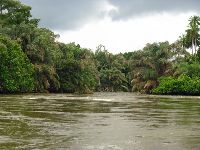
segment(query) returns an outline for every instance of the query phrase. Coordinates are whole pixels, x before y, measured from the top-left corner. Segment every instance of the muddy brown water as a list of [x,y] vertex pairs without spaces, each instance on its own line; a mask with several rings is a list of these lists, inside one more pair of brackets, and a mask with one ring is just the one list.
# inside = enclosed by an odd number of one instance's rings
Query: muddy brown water
[[91,95],[53,94],[7,95],[0,95],[0,149],[4,150],[91,150],[200,150],[200,97],[165,96],[156,96],[136,95],[132,93],[95,93]]

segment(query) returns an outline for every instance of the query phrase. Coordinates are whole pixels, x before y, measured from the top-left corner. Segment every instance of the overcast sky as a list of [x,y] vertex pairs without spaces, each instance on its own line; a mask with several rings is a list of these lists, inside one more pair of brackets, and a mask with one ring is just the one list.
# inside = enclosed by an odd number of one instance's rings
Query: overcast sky
[[83,47],[94,49],[100,44],[104,44],[109,51],[115,53],[131,51],[140,49],[144,47],[146,43],[158,42],[167,40],[173,42],[183,33],[187,27],[189,17],[191,16],[200,14],[200,0],[19,0],[22,2],[32,7],[32,13],[35,18],[40,18],[41,22],[40,25],[51,29],[60,35],[60,41],[66,43],[75,42]]

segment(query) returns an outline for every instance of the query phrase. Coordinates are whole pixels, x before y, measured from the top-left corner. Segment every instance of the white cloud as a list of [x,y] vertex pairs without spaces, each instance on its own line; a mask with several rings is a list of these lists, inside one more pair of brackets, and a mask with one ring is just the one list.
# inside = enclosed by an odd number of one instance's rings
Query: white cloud
[[95,50],[98,45],[101,44],[105,45],[110,52],[115,53],[131,51],[140,49],[144,47],[146,43],[159,42],[168,40],[169,42],[173,42],[182,34],[183,34],[186,29],[188,22],[189,17],[196,13],[192,13],[180,14],[169,14],[171,13],[155,14],[153,15],[135,19],[131,19],[124,21],[113,21],[108,17],[101,20],[97,22],[92,22],[87,24],[83,27],[77,30],[62,32],[57,31],[61,36],[59,41],[67,43],[71,42],[75,42],[79,44],[83,47],[90,48]]

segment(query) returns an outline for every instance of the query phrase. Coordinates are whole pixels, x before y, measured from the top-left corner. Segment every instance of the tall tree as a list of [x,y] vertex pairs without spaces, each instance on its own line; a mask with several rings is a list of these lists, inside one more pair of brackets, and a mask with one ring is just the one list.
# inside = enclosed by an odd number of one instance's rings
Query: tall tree
[[198,16],[192,16],[191,18],[190,16],[188,28],[186,31],[186,33],[187,45],[186,43],[187,48],[191,48],[192,50],[192,55],[196,55],[197,51],[197,47],[199,46],[200,40],[199,42],[200,38],[199,40],[200,36],[199,34],[200,28],[199,29],[200,21],[200,17]]
[[0,3],[0,19],[5,21],[4,22],[3,26],[4,25],[17,25],[23,22],[29,22],[31,17],[31,11],[30,13],[31,7],[21,4],[18,0],[17,0],[1,0]]
[[60,85],[61,83],[60,90],[62,92],[69,92],[86,93],[90,93],[95,89],[99,79],[98,72],[94,59],[94,55],[90,50],[82,48],[74,43],[66,44],[61,43],[59,44],[62,54],[62,56],[60,60],[57,64],[57,70],[60,80]]
[[22,51],[20,47],[16,42],[7,37],[3,36],[0,35],[0,92],[7,92],[11,93],[20,92],[29,92],[33,91],[35,84],[34,77],[34,73],[33,66],[30,62],[27,57]]
[[143,48],[143,50],[135,52],[136,53],[132,56],[132,60],[133,80],[132,79],[133,86],[133,91],[142,91],[149,92],[152,88],[156,86],[158,78],[164,75],[169,74],[171,65],[171,62],[168,60],[172,57],[171,52],[170,46],[168,42],[163,42],[159,43],[147,44],[146,47]]

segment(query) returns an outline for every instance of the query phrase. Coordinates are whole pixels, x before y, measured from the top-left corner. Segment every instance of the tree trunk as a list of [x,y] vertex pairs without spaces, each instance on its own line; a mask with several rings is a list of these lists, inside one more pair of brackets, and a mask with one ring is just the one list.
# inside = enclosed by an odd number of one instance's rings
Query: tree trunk
[[194,39],[192,37],[192,56],[194,53]]
[[0,5],[0,13],[2,16],[3,12],[3,7],[4,6]]
[[195,54],[196,56],[196,51],[197,43],[197,39],[195,37],[194,46]]

